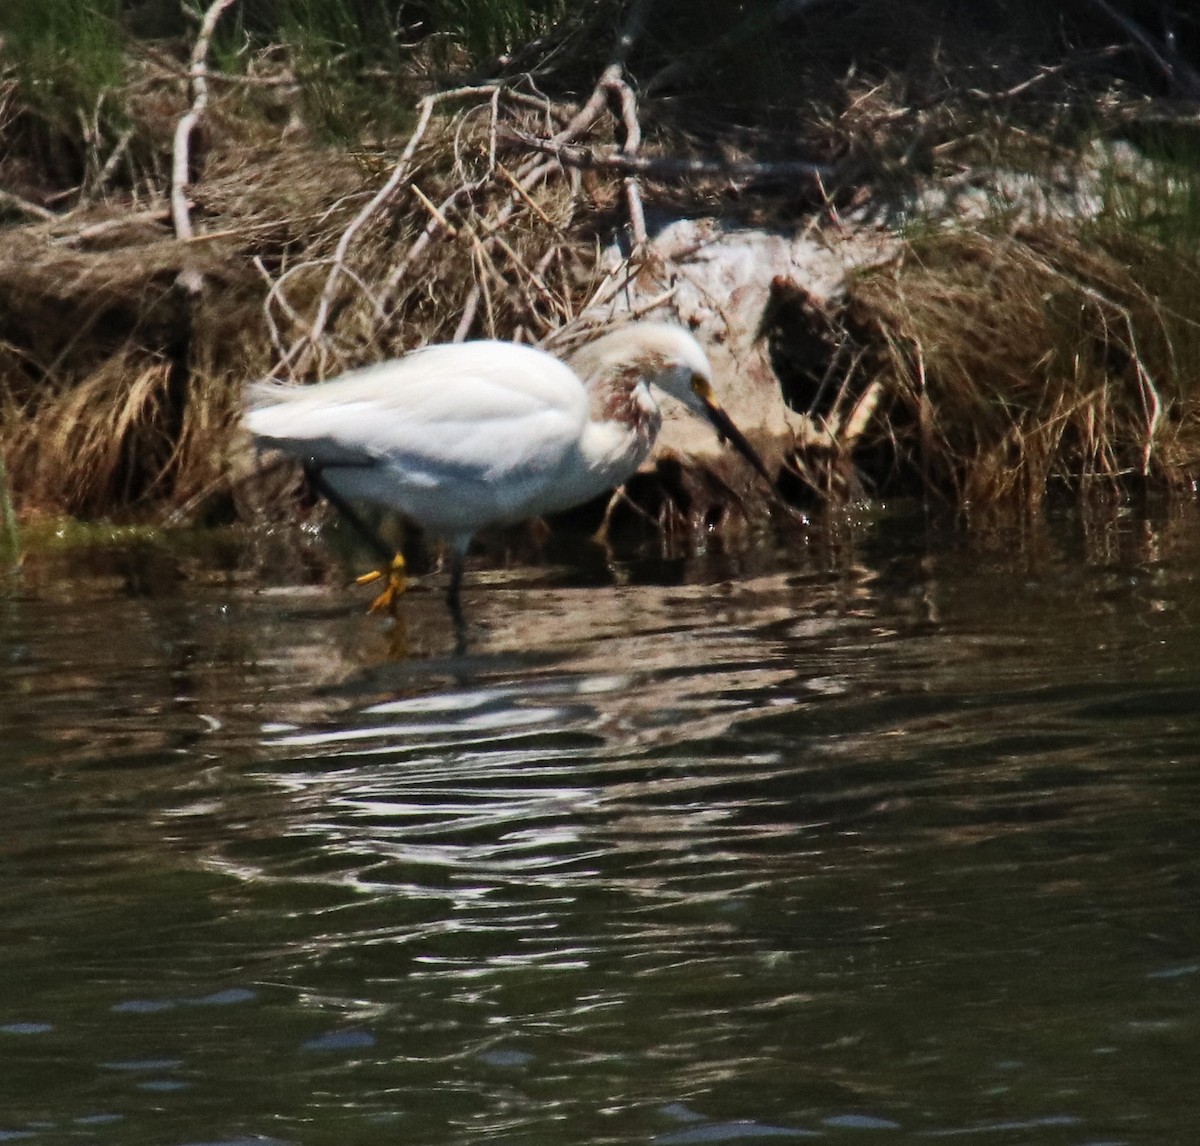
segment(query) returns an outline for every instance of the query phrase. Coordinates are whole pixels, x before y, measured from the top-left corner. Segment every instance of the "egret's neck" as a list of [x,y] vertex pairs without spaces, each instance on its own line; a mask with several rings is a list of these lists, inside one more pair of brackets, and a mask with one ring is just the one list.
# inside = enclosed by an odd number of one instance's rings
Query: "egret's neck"
[[649,454],[661,426],[661,413],[642,371],[628,370],[614,372],[592,383],[589,387],[591,421],[598,427],[606,427],[614,439],[623,439],[622,454],[636,455],[635,467]]
[[622,371],[610,373],[589,383],[590,417],[579,444],[588,475],[587,481],[596,487],[594,493],[621,484],[635,471],[650,453],[661,425],[661,416],[657,404],[640,374]]

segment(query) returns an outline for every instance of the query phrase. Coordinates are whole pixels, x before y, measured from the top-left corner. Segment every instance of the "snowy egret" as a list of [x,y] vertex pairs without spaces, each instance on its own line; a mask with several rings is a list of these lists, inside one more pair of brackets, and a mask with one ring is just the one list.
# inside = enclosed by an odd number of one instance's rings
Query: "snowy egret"
[[[312,485],[369,538],[386,562],[391,554],[355,514],[348,502],[365,501],[393,510],[446,539],[453,555],[448,598],[456,616],[465,557],[473,534],[485,526],[510,523],[576,506],[626,481],[650,453],[662,422],[652,385],[704,416],[771,483],[765,465],[713,396],[711,366],[697,341],[680,326],[648,321],[620,328],[579,349],[568,365],[546,352],[527,345],[490,341],[436,345],[308,387],[269,382],[251,385],[245,423],[259,445],[278,449],[300,461]],[[403,588],[403,559],[391,558],[388,586],[372,608],[386,607]]]

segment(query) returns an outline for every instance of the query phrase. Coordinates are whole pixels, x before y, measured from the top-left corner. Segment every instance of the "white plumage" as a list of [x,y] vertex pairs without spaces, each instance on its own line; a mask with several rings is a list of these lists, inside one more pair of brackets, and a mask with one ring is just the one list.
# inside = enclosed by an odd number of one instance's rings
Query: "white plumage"
[[455,555],[450,597],[456,603],[463,561],[471,538],[479,529],[570,508],[624,482],[650,453],[661,422],[653,385],[707,417],[770,480],[760,460],[712,396],[710,364],[697,342],[683,328],[663,323],[641,323],[618,329],[577,352],[570,367],[547,352],[528,346],[492,341],[437,345],[309,387],[263,382],[251,386],[245,424],[261,446],[277,448],[301,461],[313,482],[345,511],[343,502],[366,501],[397,511],[448,540]]

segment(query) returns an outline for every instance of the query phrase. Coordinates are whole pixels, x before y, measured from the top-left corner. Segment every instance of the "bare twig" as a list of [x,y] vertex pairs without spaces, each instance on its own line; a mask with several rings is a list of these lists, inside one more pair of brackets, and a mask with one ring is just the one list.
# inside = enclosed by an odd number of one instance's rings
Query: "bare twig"
[[1013,99],[1039,84],[1054,77],[1089,65],[1095,62],[1110,59],[1129,49],[1127,45],[1112,45],[1090,53],[1075,54],[1069,59],[1058,65],[1041,67],[1036,73],[1022,82],[1002,91],[990,92],[977,88],[969,88],[969,94],[977,98],[989,100]]
[[499,99],[501,90],[498,86],[492,94],[491,105],[491,113],[489,122],[488,171],[494,170],[497,160],[497,140],[499,113]]
[[545,213],[535,200],[530,196],[528,191],[504,164],[497,162],[496,169],[510,185],[515,193],[538,218],[542,223],[551,228],[557,230],[557,226]]
[[391,297],[410,270],[422,257],[437,233],[445,229],[442,220],[446,219],[446,212],[454,208],[460,200],[467,197],[482,186],[485,181],[477,181],[457,188],[438,205],[436,214],[432,215],[426,226],[400,261],[387,276],[381,297],[386,306],[390,303]]
[[501,236],[497,235],[492,239],[508,258],[512,265],[520,271],[539,294],[558,311],[564,310],[561,301],[548,286],[540,275],[528,265],[514,249]]
[[670,287],[651,298],[635,305],[629,310],[628,315],[631,320],[636,320],[666,304],[674,297],[678,289],[678,285]]
[[457,236],[457,230],[449,221],[441,209],[429,200],[416,183],[412,183],[409,188],[435,222],[452,238]]
[[[634,45],[641,35],[650,0],[633,0],[616,40],[609,62],[603,70],[588,99],[563,130],[551,137],[545,150],[561,159],[563,149],[589,129],[606,109],[610,93],[615,93],[620,97],[626,134],[624,153],[632,159],[640,144],[641,135],[633,93],[624,77],[626,63]],[[631,229],[636,247],[645,242],[645,224],[639,189],[633,171],[628,171],[625,186]]]
[[273,279],[259,255],[255,255],[252,261],[255,268],[267,286],[268,294],[263,306],[264,318],[266,322],[271,343],[281,355],[285,349],[270,305],[271,295],[277,291],[282,279]]
[[171,218],[171,211],[166,208],[157,208],[105,219],[84,227],[79,230],[55,239],[55,242],[67,247],[82,245],[102,239],[116,231],[121,231],[133,227],[140,227],[144,225],[169,222]]
[[56,219],[55,213],[39,205],[10,192],[0,190],[0,207],[10,208],[44,221]]
[[497,335],[495,320],[495,315],[489,283],[489,277],[494,276],[499,277],[486,248],[480,243],[476,242],[473,246],[474,259],[478,268],[476,281],[481,292],[486,320],[486,326],[488,337],[494,339]]
[[626,485],[623,484],[612,492],[606,506],[602,520],[594,535],[595,539],[602,543],[606,543],[608,539],[612,518],[617,508],[622,505],[626,506],[637,516],[641,518],[652,527],[657,528],[661,525],[661,521],[650,514],[628,496]]
[[1088,0],[1091,6],[1099,11],[1124,32],[1182,95],[1192,99],[1200,99],[1200,73],[1191,67],[1172,51],[1170,45],[1160,47],[1141,25],[1129,16],[1121,12],[1108,0]]
[[469,333],[476,315],[481,295],[481,291],[479,285],[474,285],[469,293],[457,326],[452,339],[456,343],[464,341]]
[[208,74],[209,80],[237,86],[264,88],[298,86],[297,78],[290,70],[278,75],[258,76],[246,74],[239,75],[210,70]]
[[121,134],[111,153],[98,174],[93,191],[102,193],[107,185],[116,173],[117,169],[128,150],[134,134],[132,129],[126,129]]
[[[486,104],[478,104],[465,110],[458,118],[453,141],[454,171],[462,183],[471,181],[464,153],[466,146],[464,139],[468,125],[475,116],[489,111],[489,138],[494,141],[496,137],[497,119],[499,111],[498,102],[501,89],[498,85],[492,92],[492,99]],[[491,163],[489,163],[484,175],[491,172]]]
[[[490,221],[487,226],[487,235],[492,236],[507,224],[516,210],[518,200],[514,198],[504,204]],[[557,164],[540,165],[535,168],[520,181],[521,186],[527,190],[531,190],[536,184],[555,172]]]

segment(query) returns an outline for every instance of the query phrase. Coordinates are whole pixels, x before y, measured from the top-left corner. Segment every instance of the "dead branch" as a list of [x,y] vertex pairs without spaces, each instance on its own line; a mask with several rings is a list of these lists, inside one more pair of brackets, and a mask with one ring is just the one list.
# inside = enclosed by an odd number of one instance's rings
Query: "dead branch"
[[[214,0],[205,13],[191,54],[188,75],[192,93],[192,104],[176,127],[173,146],[171,192],[172,217],[176,236],[181,240],[190,240],[194,235],[187,198],[190,164],[190,142],[192,133],[202,116],[208,104],[207,59],[211,40],[220,16],[236,0]],[[202,282],[198,272],[185,270],[180,276],[181,283],[189,293],[197,293],[201,288]]]
[[120,215],[91,224],[69,234],[56,238],[55,242],[67,247],[82,246],[110,237],[113,233],[171,221],[171,210],[165,208],[158,208]]
[[588,99],[563,130],[551,138],[555,146],[562,146],[577,138],[591,127],[606,108],[608,96],[607,88],[611,80],[621,80],[631,50],[641,34],[649,0],[634,0],[625,22],[619,31],[609,63],[605,68]]
[[829,165],[806,161],[791,160],[769,161],[732,161],[666,156],[627,155],[623,153],[557,144],[554,139],[542,139],[506,128],[510,137],[533,150],[552,156],[565,165],[585,169],[604,170],[627,174],[634,174],[665,182],[694,177],[710,177],[717,176],[739,181],[804,178],[825,181],[836,172]]
[[[649,0],[634,0],[619,32],[609,62],[603,70],[588,99],[564,129],[550,139],[555,149],[562,149],[589,129],[607,107],[610,94],[616,94],[620,102],[626,137],[621,153],[633,160],[640,145],[641,133],[635,98],[624,76],[626,62],[643,29]],[[640,248],[646,241],[645,220],[640,191],[634,171],[627,172],[624,184],[634,248]]]
[[[641,131],[635,95],[627,82],[621,76],[611,76],[604,81],[606,90],[617,96],[621,109],[622,123],[625,130],[625,140],[619,153],[623,157],[631,159],[636,158],[641,142]],[[623,181],[630,226],[633,250],[635,254],[640,252],[647,240],[645,216],[638,179],[636,173],[627,173]]]
[[511,264],[521,273],[542,298],[551,304],[556,310],[564,311],[561,301],[548,286],[542,277],[523,260],[507,241],[497,234],[492,239],[506,256]]
[[839,448],[847,452],[852,449],[861,437],[871,420],[883,394],[883,387],[881,381],[873,380],[858,398],[845,421],[839,440]]

